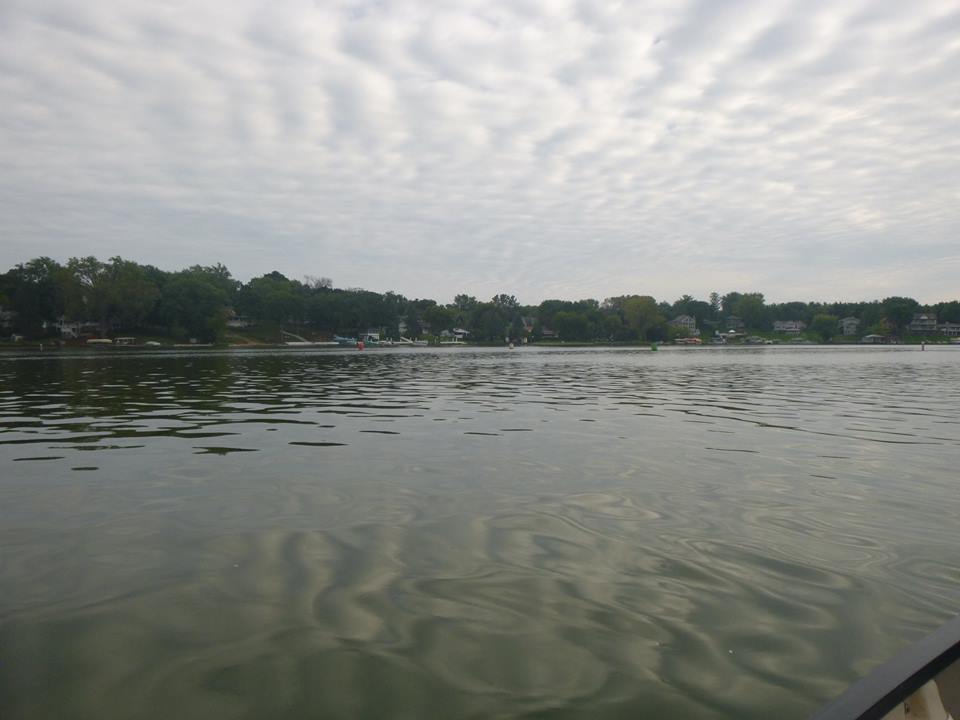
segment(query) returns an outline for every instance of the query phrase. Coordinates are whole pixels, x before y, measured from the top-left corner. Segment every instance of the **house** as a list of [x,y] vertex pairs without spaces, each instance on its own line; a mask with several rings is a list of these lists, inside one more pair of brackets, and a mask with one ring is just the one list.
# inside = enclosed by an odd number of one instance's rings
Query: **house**
[[531,334],[533,331],[535,323],[535,318],[531,316],[522,316],[521,320],[524,330],[527,334]]
[[843,318],[839,322],[843,336],[849,336],[855,335],[858,333],[860,322],[857,318],[851,316]]
[[0,327],[5,328],[11,328],[17,313],[12,310],[7,310],[0,307]]
[[939,334],[954,337],[960,337],[960,323],[946,322],[938,325],[937,329]]
[[97,334],[99,331],[100,323],[93,321],[72,321],[67,319],[66,316],[62,316],[50,325],[57,330],[62,338],[67,339],[77,339],[86,334]]
[[923,334],[928,333],[937,333],[937,317],[935,313],[915,313],[912,320],[908,326],[910,332]]
[[235,313],[231,313],[230,317],[227,319],[226,324],[227,327],[240,329],[248,327],[253,324],[250,319],[244,316],[238,315]]
[[739,316],[731,315],[726,318],[726,326],[728,330],[732,330],[737,331],[742,330],[746,327],[743,321]]
[[681,330],[689,336],[699,336],[700,332],[696,326],[696,322],[695,318],[689,315],[680,315],[668,321],[668,325],[674,328]]
[[806,328],[806,324],[802,321],[792,320],[776,320],[773,325],[773,331],[788,334],[798,335]]
[[541,337],[545,339],[556,339],[558,336],[557,332],[553,330],[546,327],[541,327]]
[[54,327],[58,330],[61,337],[65,339],[74,339],[79,338],[82,327],[80,321],[67,321],[63,316],[54,323]]
[[383,328],[368,328],[365,332],[361,333],[361,339],[367,342],[371,342],[376,343],[380,341]]

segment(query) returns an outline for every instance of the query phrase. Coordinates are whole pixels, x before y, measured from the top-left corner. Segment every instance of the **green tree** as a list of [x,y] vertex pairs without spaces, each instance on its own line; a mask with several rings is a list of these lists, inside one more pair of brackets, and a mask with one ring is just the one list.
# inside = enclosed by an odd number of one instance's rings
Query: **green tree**
[[604,314],[602,321],[602,328],[603,336],[609,340],[618,340],[623,339],[624,327],[622,318],[617,314]]
[[945,322],[960,323],[960,301],[940,302],[933,307],[940,322]]
[[519,303],[515,296],[502,293],[497,295],[492,299],[492,303],[496,306],[512,310],[519,308]]
[[454,304],[458,310],[467,312],[473,310],[478,304],[477,298],[466,294],[457,294],[454,299]]
[[156,284],[150,277],[146,269],[134,262],[115,257],[105,266],[96,281],[102,298],[101,315],[101,322],[116,323],[123,327],[137,327],[142,325],[150,314],[160,297],[160,292]]
[[588,322],[586,317],[581,313],[562,311],[554,315],[554,329],[562,340],[585,340],[588,336]]
[[721,296],[716,292],[711,292],[709,295],[709,303],[711,310],[711,318],[715,319],[719,317],[721,310]]
[[762,293],[755,292],[740,295],[733,306],[733,314],[740,317],[743,321],[746,327],[757,329],[763,328],[767,326],[764,298]]
[[436,335],[446,330],[451,330],[454,326],[456,319],[456,313],[453,309],[437,305],[432,305],[424,311],[422,317],[424,321],[430,325],[432,333]]
[[698,326],[703,326],[705,322],[712,318],[714,314],[711,305],[703,301],[696,299],[689,295],[685,295],[674,302],[670,309],[669,316],[674,317],[681,315],[688,315],[694,318]]
[[738,292],[731,292],[722,296],[720,300],[721,307],[721,311],[724,316],[737,315],[735,307],[743,295]]
[[241,289],[238,300],[243,314],[260,321],[280,324],[288,322],[299,322],[303,319],[306,308],[306,295],[303,291],[303,286],[297,281],[292,281],[275,271],[252,280]]
[[222,337],[226,328],[228,297],[222,288],[197,274],[188,271],[174,274],[165,287],[161,301],[160,314],[168,328],[175,332],[207,342],[217,341]]
[[911,322],[913,314],[919,311],[920,305],[916,300],[906,297],[893,296],[884,299],[881,303],[881,308],[883,316],[892,327],[901,332]]
[[19,265],[9,271],[5,279],[6,294],[12,310],[17,313],[16,326],[19,330],[33,334],[41,334],[43,323],[55,321],[63,312],[63,299],[60,281],[62,270],[60,264],[48,257],[40,257]]
[[622,303],[622,310],[625,324],[633,331],[639,340],[654,339],[661,333],[665,333],[665,319],[659,310],[655,298],[648,296],[627,296]]
[[811,324],[811,328],[814,332],[818,333],[824,342],[829,342],[839,332],[839,318],[835,315],[821,313],[814,316]]
[[508,308],[492,303],[480,303],[471,316],[472,320],[470,330],[471,336],[479,340],[492,341],[501,341],[509,335],[509,329],[513,315]]

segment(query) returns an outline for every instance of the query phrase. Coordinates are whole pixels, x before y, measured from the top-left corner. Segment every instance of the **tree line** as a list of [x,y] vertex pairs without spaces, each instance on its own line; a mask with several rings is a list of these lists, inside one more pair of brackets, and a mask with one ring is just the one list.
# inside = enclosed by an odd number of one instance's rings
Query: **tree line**
[[32,338],[55,334],[55,323],[61,320],[91,322],[99,335],[139,332],[206,342],[224,341],[232,319],[242,318],[257,326],[303,330],[313,336],[356,335],[370,328],[382,329],[389,337],[436,335],[462,328],[478,341],[556,338],[568,341],[661,341],[684,332],[667,324],[670,319],[689,314],[706,334],[725,329],[731,318],[738,318],[748,330],[769,331],[776,320],[800,320],[826,340],[837,333],[839,318],[851,316],[859,319],[863,333],[903,334],[916,311],[936,312],[939,322],[960,322],[960,301],[924,306],[912,298],[894,297],[868,302],[805,302],[767,303],[761,292],[712,293],[705,301],[685,294],[671,304],[640,293],[597,300],[546,300],[537,305],[522,305],[513,295],[502,293],[485,302],[466,294],[457,295],[452,303],[442,304],[430,299],[409,299],[397,293],[335,288],[328,278],[291,279],[276,271],[240,283],[224,265],[194,266],[173,272],[115,257],[104,262],[93,257],[73,258],[64,263],[42,256],[17,265],[0,276],[0,304],[5,324],[18,333]]

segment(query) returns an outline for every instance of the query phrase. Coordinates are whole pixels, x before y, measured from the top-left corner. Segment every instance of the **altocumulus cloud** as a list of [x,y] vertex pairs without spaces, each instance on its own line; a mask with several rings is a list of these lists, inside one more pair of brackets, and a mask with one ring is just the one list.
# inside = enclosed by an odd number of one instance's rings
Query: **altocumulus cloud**
[[332,276],[338,284],[450,299],[454,293],[517,292],[524,301],[644,292],[667,298],[733,289],[765,291],[770,299],[860,297],[908,294],[930,301],[957,295],[960,254],[960,7],[951,0],[762,0],[635,2],[502,0],[311,2],[67,0],[5,0],[0,6],[0,256],[4,267],[36,255],[117,254],[169,268],[221,260],[243,279],[269,270]]

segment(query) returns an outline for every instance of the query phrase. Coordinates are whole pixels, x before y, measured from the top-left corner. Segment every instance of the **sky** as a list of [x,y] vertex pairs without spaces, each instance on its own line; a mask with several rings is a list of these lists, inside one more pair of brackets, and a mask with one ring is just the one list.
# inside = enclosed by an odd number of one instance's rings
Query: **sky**
[[859,300],[906,294],[927,303],[960,297],[960,4],[954,0],[635,0],[377,0],[251,2],[247,0],[1,0],[0,5],[0,271],[35,256],[120,256],[167,269],[223,262],[242,280],[276,269],[289,277],[328,276],[337,285],[448,301],[461,291],[485,299],[507,291],[525,303],[638,293],[666,299],[734,290],[763,292],[769,300]]

